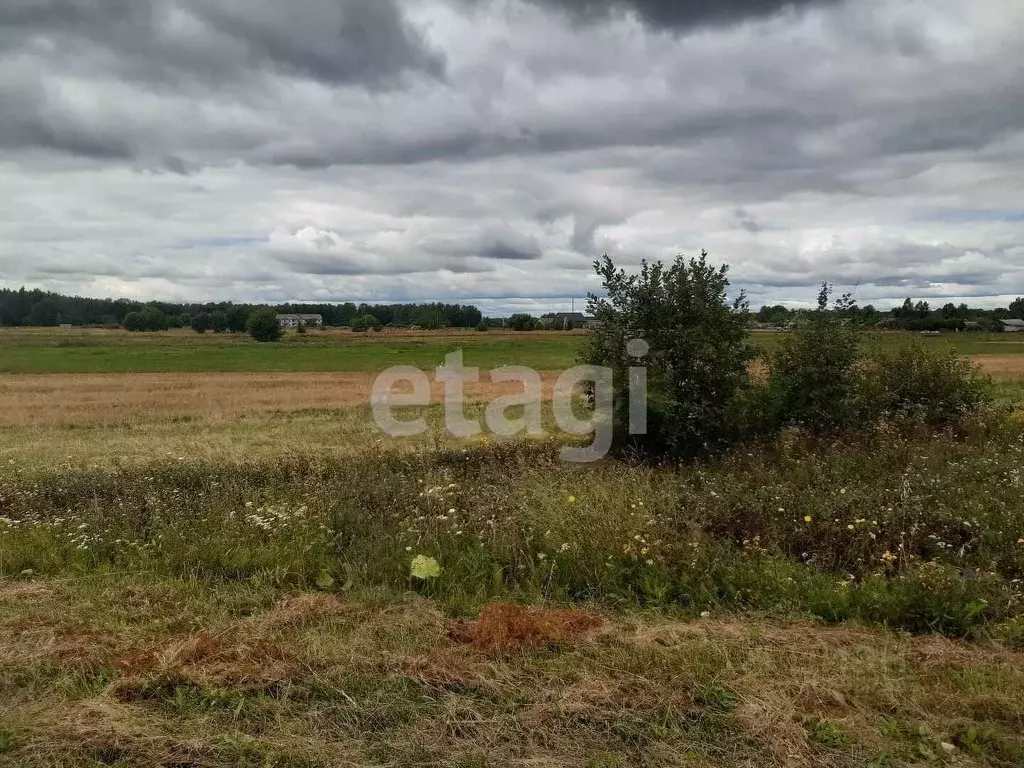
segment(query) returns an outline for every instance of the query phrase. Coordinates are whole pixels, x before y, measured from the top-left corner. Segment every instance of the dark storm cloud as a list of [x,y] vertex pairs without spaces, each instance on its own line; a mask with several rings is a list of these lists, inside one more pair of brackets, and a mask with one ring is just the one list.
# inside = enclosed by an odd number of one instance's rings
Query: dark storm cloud
[[633,11],[642,20],[653,26],[679,28],[726,24],[772,15],[787,10],[827,4],[838,0],[530,0],[535,3],[562,10],[586,20],[600,19],[616,12]]
[[539,248],[528,250],[524,250],[517,247],[506,243],[497,242],[492,245],[484,248],[480,254],[481,258],[502,260],[519,261],[533,261],[541,258],[541,253]]
[[428,48],[422,36],[404,17],[397,0],[297,0],[286,3],[275,0],[6,0],[0,8],[0,50],[43,51],[50,60],[64,58],[110,68],[125,77],[213,86],[250,76],[261,69],[330,84],[358,84],[376,88],[391,86],[402,73],[416,71],[438,78],[444,71],[444,55]]
[[134,157],[135,150],[128,137],[112,135],[84,124],[77,123],[61,115],[50,115],[34,108],[21,114],[10,114],[5,118],[0,116],[0,149],[13,150],[44,149],[99,160],[125,160]]
[[186,0],[192,12],[220,34],[242,43],[253,60],[293,74],[302,75],[327,83],[359,83],[379,85],[406,70],[415,69],[437,76],[443,72],[443,60],[439,54],[426,50],[423,41],[405,20],[396,0],[319,0],[295,3],[264,0]]

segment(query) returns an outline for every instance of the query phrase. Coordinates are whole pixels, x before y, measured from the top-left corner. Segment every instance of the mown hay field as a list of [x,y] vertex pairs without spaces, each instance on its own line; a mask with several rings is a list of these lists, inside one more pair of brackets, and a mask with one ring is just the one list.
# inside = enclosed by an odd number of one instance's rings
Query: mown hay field
[[[642,466],[623,459],[576,467],[557,460],[558,438],[505,443],[484,436],[458,441],[445,435],[439,405],[422,408],[431,428],[426,435],[397,442],[380,434],[366,405],[373,372],[397,363],[434,368],[448,351],[465,347],[468,365],[527,364],[543,371],[546,384],[576,359],[580,334],[310,334],[263,347],[238,337],[0,330],[0,572],[0,766],[588,766],[1024,766],[1024,412],[994,416],[940,437],[882,428],[848,439],[809,444],[792,435],[699,466]],[[926,339],[956,346],[996,376],[1006,403],[1024,399],[1024,339]],[[485,381],[466,389],[471,416],[500,393]],[[409,566],[418,555],[436,562],[437,577],[415,579]]]

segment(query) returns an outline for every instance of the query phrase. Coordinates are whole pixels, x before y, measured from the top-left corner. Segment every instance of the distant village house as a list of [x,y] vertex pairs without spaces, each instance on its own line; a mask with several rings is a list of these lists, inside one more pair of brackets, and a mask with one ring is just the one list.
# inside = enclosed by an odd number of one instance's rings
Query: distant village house
[[1004,332],[1024,332],[1024,320],[1018,319],[1010,319],[1006,320],[1001,320]]
[[278,319],[279,325],[283,328],[297,328],[301,325],[307,327],[319,327],[323,326],[323,316],[319,314],[278,314]]
[[594,321],[594,318],[579,312],[562,312],[545,315],[541,322],[547,327],[559,330],[575,330],[589,328]]

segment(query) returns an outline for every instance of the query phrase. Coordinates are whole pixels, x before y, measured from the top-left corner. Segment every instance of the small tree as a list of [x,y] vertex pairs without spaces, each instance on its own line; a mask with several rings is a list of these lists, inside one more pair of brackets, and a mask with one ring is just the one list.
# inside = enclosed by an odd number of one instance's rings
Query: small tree
[[142,330],[149,331],[160,331],[167,330],[169,324],[166,315],[156,307],[151,306],[145,308],[141,313]]
[[[678,257],[670,264],[643,262],[638,275],[616,269],[609,256],[594,264],[608,298],[590,296],[589,311],[595,318],[594,328],[588,335],[584,353],[585,363],[612,368],[615,391],[615,433],[621,443],[627,437],[629,422],[629,367],[647,367],[648,434],[634,439],[650,451],[680,457],[696,456],[724,447],[741,435],[738,419],[740,396],[748,384],[747,365],[753,354],[746,342],[749,317],[746,300],[742,292],[731,302],[728,298],[728,267],[709,265],[706,250],[698,259]],[[647,344],[647,353],[638,357],[635,353],[643,350],[644,344],[629,344],[638,338]]]
[[1024,319],[1024,297],[1019,297],[1009,304],[1009,311],[1012,318]]
[[476,331],[481,332],[489,332],[489,326],[486,322],[482,321],[476,326]]
[[237,333],[245,332],[249,315],[251,310],[246,307],[234,306],[227,313],[227,328],[230,332]]
[[778,350],[769,357],[769,379],[761,409],[764,428],[771,431],[781,427],[799,427],[815,434],[834,432],[850,425],[855,415],[854,394],[857,384],[856,367],[861,355],[862,332],[859,327],[844,318],[855,305],[851,295],[846,293],[829,309],[832,287],[824,282],[819,291],[816,311],[805,314],[796,324],[792,333],[784,338]]
[[143,330],[143,318],[141,313],[136,310],[125,315],[122,325],[128,332],[138,332]]
[[200,334],[203,334],[210,330],[212,326],[211,316],[205,312],[201,312],[192,317],[191,329]]
[[535,330],[538,325],[537,319],[530,315],[525,313],[518,313],[512,315],[507,322],[508,327],[516,331],[526,331]]
[[373,315],[367,314],[353,320],[352,327],[353,332],[364,332],[368,330],[380,330],[382,325],[379,319]]
[[224,333],[228,328],[227,315],[221,311],[215,311],[210,316],[210,327],[213,332],[218,333]]
[[264,309],[251,313],[247,321],[247,330],[251,337],[259,342],[276,342],[282,337],[283,333],[275,311],[268,309]]

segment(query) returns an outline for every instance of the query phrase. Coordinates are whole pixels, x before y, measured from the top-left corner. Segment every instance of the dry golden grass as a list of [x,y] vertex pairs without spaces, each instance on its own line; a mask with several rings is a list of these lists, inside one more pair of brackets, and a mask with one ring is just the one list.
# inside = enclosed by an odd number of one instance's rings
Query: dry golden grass
[[[368,373],[243,373],[57,374],[0,376],[0,426],[85,425],[114,424],[185,416],[196,417],[212,422],[235,419],[242,415],[261,412],[287,412],[311,409],[334,409],[368,405],[376,374]],[[480,383],[464,385],[466,401],[475,402],[521,391],[517,384],[492,384],[487,373],[482,373]],[[550,395],[557,373],[547,372],[542,374],[546,398]],[[442,403],[443,386],[432,383],[432,403]]]
[[375,604],[320,594],[284,594],[241,585],[213,587],[135,577],[135,581],[55,581],[33,596],[0,585],[0,764],[63,766],[112,763],[123,766],[551,766],[900,766],[924,761],[966,766],[1012,766],[1024,751],[1024,703],[1017,694],[1024,683],[1024,657],[995,646],[812,624],[717,618],[691,621],[642,616],[488,609],[478,627],[501,613],[502,637],[532,637],[542,617],[569,617],[578,631],[559,631],[550,643],[482,648],[459,640],[459,624],[446,618],[432,601],[406,597]]
[[973,363],[980,366],[983,370],[994,378],[1002,380],[1024,381],[1024,355],[976,355],[971,358]]

